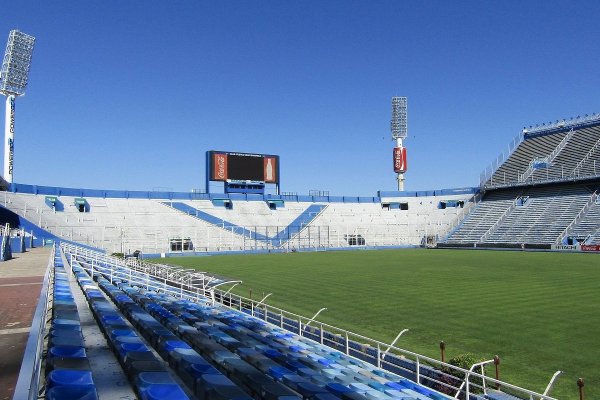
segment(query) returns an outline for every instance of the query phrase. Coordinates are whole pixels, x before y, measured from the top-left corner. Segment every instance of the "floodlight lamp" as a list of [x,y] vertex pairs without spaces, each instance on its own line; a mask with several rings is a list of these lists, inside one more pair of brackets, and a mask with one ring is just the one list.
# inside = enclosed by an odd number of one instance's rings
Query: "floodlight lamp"
[[27,84],[35,38],[17,30],[11,30],[9,34],[7,45],[0,72],[0,92],[6,95],[18,96],[23,95]]
[[392,97],[392,108],[391,127],[392,139],[403,139],[407,137],[407,97]]

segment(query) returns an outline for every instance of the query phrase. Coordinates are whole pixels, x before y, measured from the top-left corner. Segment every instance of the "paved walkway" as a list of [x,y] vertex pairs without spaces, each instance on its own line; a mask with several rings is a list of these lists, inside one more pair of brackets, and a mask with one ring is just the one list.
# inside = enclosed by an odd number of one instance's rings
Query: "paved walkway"
[[33,316],[39,297],[51,250],[51,247],[30,249],[25,253],[13,253],[13,259],[0,263],[0,400],[7,400],[12,399],[32,321]]

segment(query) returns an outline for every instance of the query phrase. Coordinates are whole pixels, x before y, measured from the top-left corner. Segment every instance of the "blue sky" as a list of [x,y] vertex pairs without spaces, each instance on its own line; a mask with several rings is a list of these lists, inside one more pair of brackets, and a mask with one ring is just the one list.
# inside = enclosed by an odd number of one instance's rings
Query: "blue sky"
[[525,126],[600,111],[599,86],[600,1],[194,1],[18,1],[5,8],[0,23],[1,47],[11,29],[17,28],[37,38],[26,96],[16,101],[15,182],[74,187],[149,190],[160,186],[183,192],[204,186],[205,151],[214,149],[281,155],[282,190],[306,194],[310,190],[328,190],[331,194],[375,196],[377,190],[395,189],[389,126],[392,96],[408,96],[409,121],[407,190],[477,186],[480,173]]

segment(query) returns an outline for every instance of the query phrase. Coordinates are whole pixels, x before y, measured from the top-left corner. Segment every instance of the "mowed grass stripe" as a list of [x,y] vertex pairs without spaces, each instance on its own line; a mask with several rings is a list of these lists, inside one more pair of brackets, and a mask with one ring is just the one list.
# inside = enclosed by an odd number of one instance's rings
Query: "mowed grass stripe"
[[261,298],[263,293],[273,293],[268,303],[309,317],[321,307],[329,307],[319,318],[324,322],[390,343],[400,329],[410,328],[410,332],[401,338],[400,346],[439,359],[439,340],[445,340],[449,357],[466,352],[474,353],[485,360],[498,353],[502,358],[501,379],[541,392],[556,369],[565,371],[552,393],[558,398],[578,399],[575,381],[580,375],[586,379],[586,393],[590,399],[600,395],[600,364],[597,360],[597,338],[600,331],[600,258],[590,254],[531,253],[494,251],[420,250],[396,250],[250,255],[168,259],[169,263],[196,268],[243,280],[244,284],[233,289],[236,293],[247,296],[252,288],[253,298]]

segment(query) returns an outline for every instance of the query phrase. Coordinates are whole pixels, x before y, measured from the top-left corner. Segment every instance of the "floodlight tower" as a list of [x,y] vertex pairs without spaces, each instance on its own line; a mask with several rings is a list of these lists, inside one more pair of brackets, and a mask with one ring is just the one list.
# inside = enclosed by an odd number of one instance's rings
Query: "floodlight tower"
[[407,164],[406,149],[403,145],[403,141],[407,136],[407,97],[392,97],[392,106],[391,129],[392,138],[396,141],[393,151],[394,172],[397,172],[397,178],[398,190],[400,191],[404,190],[404,174],[407,169]]
[[7,45],[0,72],[0,92],[7,97],[6,102],[5,124],[4,179],[9,183],[13,183],[14,153],[15,102],[16,97],[24,95],[27,84],[35,38],[16,30],[11,30],[9,34]]

